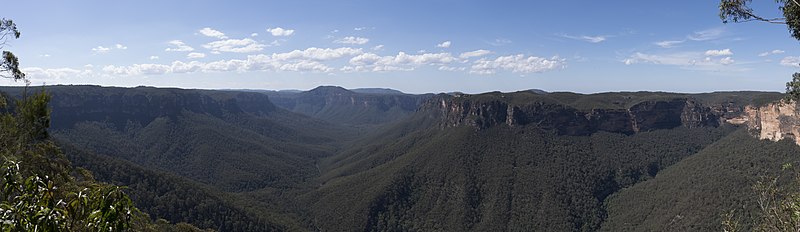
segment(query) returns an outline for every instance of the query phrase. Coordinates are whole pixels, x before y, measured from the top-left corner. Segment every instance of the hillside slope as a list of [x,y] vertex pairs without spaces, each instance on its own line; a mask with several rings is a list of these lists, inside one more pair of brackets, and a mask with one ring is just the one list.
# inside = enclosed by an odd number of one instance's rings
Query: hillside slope
[[[588,111],[564,103],[564,97],[512,94],[491,93],[481,95],[434,98],[412,117],[371,135],[356,145],[322,161],[321,187],[304,197],[311,203],[316,227],[331,231],[350,230],[380,231],[415,230],[472,230],[477,231],[496,230],[549,231],[597,230],[606,218],[604,202],[608,196],[619,190],[656,176],[660,171],[699,151],[734,131],[735,127],[712,123],[695,123],[719,120],[723,115],[711,112],[712,108],[689,102],[684,94],[661,98],[639,93],[642,99],[628,100],[623,120],[603,116],[597,120],[628,121],[637,115],[650,115],[643,118],[651,126],[620,130],[615,128],[631,128],[629,124],[605,130],[595,130],[584,115],[614,109],[598,107]],[[527,120],[535,123],[509,123],[508,118]],[[703,117],[686,117],[687,113],[708,113]],[[563,125],[576,126],[574,130],[563,130]],[[514,118],[513,110],[523,116]],[[546,121],[528,120],[541,117]]]
[[761,141],[749,135],[744,128],[737,131],[676,164],[665,169],[652,179],[623,190],[609,198],[607,202],[608,218],[603,225],[603,231],[720,231],[722,219],[721,215],[735,209],[745,225],[752,222],[751,214],[757,205],[756,191],[751,188],[760,178],[779,176],[782,164],[791,163],[797,165],[800,161],[800,148],[791,141],[786,140],[781,142]]
[[429,94],[417,95],[405,94],[401,92],[383,89],[361,89],[349,90],[334,86],[321,86],[311,90],[302,92],[265,92],[274,104],[285,109],[334,123],[352,125],[378,125],[404,118],[414,113],[421,103],[433,96]]

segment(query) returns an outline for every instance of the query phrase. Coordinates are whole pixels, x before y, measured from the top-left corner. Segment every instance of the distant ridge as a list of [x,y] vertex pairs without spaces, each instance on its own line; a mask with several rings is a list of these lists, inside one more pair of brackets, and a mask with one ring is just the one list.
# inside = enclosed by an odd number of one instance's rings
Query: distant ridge
[[398,90],[387,88],[359,88],[355,89],[351,89],[351,91],[358,93],[369,94],[380,94],[393,95],[397,95],[406,94],[403,92]]

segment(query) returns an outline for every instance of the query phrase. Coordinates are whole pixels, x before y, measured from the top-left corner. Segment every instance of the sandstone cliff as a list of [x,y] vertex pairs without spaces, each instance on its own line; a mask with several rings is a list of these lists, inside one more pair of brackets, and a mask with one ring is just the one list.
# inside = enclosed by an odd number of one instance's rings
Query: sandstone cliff
[[628,134],[659,129],[667,129],[682,126],[689,127],[712,126],[718,126],[723,116],[726,112],[699,104],[693,98],[683,97],[660,100],[654,100],[638,102],[627,108],[597,108],[581,110],[562,103],[545,100],[540,100],[521,102],[503,99],[507,96],[501,96],[501,99],[485,99],[478,97],[462,95],[456,96],[439,96],[430,100],[423,105],[420,110],[436,113],[440,119],[440,125],[444,127],[451,127],[463,125],[471,126],[477,129],[483,129],[499,125],[504,125],[514,127],[531,125],[548,130],[553,130],[560,134],[567,135],[587,135],[599,131],[603,131]]
[[800,145],[800,116],[800,112],[798,112],[797,103],[795,102],[780,101],[780,102],[771,103],[761,107],[749,106],[745,109],[744,115],[727,121],[730,123],[737,124],[746,124],[751,133],[761,139],[767,139],[773,141],[779,141],[785,139],[791,139]]

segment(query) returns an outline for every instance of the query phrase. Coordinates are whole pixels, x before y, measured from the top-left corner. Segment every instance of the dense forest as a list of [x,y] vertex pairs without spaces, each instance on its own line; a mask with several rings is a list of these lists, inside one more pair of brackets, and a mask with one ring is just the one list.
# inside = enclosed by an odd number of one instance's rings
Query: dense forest
[[[753,209],[753,176],[775,174],[781,164],[795,162],[793,144],[762,142],[748,135],[747,129],[722,122],[741,113],[746,105],[759,105],[781,98],[779,93],[751,92],[726,92],[703,94],[681,94],[652,92],[584,94],[533,92],[407,96],[392,92],[345,92],[354,99],[369,99],[382,104],[366,104],[340,100],[343,89],[327,87],[306,92],[281,93],[298,100],[305,94],[318,96],[314,105],[331,113],[333,109],[363,116],[345,120],[337,114],[314,114],[272,103],[270,93],[148,88],[113,88],[90,86],[52,86],[44,88],[53,96],[51,134],[71,164],[89,171],[95,180],[122,186],[132,201],[153,223],[180,222],[219,231],[321,231],[506,230],[585,231],[721,229],[721,215],[734,209]],[[562,122],[587,131],[569,134],[552,126]],[[22,88],[2,88],[9,98],[21,97]],[[396,99],[400,96],[413,100],[414,107],[400,106],[409,102],[376,99]],[[756,222],[750,214],[739,214],[745,226]],[[405,113],[390,119],[385,116],[400,110]],[[699,204],[706,206],[701,210],[691,208]],[[549,121],[536,121],[542,117],[554,119]]]

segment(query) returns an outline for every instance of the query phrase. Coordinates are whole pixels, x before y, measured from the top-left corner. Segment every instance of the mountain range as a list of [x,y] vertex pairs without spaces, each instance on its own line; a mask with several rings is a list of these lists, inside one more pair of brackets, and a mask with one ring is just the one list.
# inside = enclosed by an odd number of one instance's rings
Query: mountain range
[[[52,95],[51,134],[73,164],[91,171],[98,180],[125,186],[137,206],[152,217],[223,231],[668,231],[721,230],[721,214],[732,211],[753,212],[758,200],[751,188],[762,176],[779,175],[783,164],[800,162],[799,147],[792,141],[763,141],[754,135],[754,112],[782,98],[779,92],[721,92],[697,94],[654,92],[623,92],[588,94],[531,90],[510,93],[496,92],[477,94],[407,94],[391,89],[347,89],[326,85],[307,91],[201,90],[142,87],[128,88],[90,86],[49,86],[42,89]],[[0,92],[17,97],[40,88],[2,87]],[[743,213],[742,224],[750,227],[756,222],[752,213]],[[750,124],[731,123],[745,118]]]

